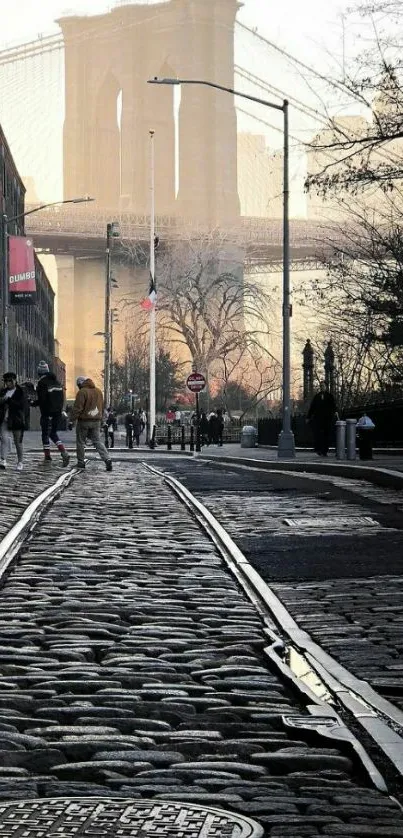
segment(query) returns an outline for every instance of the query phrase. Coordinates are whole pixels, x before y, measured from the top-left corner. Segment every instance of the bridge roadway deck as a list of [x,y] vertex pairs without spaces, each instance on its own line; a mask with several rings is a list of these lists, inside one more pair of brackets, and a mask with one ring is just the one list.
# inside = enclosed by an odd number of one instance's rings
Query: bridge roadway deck
[[[26,232],[32,236],[37,249],[48,250],[53,253],[91,256],[95,258],[105,255],[106,226],[112,217],[119,220],[122,242],[132,241],[147,244],[149,240],[150,220],[148,216],[141,216],[129,213],[98,211],[88,208],[76,207],[72,209],[61,206],[26,217]],[[224,241],[237,244],[244,249],[252,261],[278,261],[282,256],[282,220],[244,217],[222,232]],[[330,234],[329,229],[318,223],[302,219],[292,219],[290,223],[290,237],[291,255],[293,260],[316,258],[323,252]],[[166,242],[202,236],[210,233],[208,226],[190,222],[174,216],[164,216],[156,218],[156,228],[163,247]],[[118,253],[121,245],[117,239],[114,245]]]
[[[283,717],[308,716],[299,696],[288,688],[261,652],[267,643],[260,617],[224,565],[213,544],[159,476],[150,474],[141,463],[144,452],[123,462],[115,461],[113,474],[106,473],[99,462],[91,462],[86,472],[79,474],[41,521],[1,589],[0,648],[0,700],[0,799],[97,796],[173,800],[223,807],[257,819],[269,836],[403,836],[403,813],[391,799],[370,787],[361,770],[335,742],[319,740],[287,726]],[[39,469],[35,455],[27,455],[27,470],[21,474],[0,473],[2,496],[28,495]],[[186,458],[164,457],[149,454],[151,462],[171,471],[176,463],[186,479],[194,480],[196,462]],[[201,491],[210,492],[217,484],[214,468],[199,461]],[[234,482],[231,474],[218,486],[222,496]],[[55,463],[40,481],[61,473]],[[7,508],[2,508],[0,519],[8,522]]]

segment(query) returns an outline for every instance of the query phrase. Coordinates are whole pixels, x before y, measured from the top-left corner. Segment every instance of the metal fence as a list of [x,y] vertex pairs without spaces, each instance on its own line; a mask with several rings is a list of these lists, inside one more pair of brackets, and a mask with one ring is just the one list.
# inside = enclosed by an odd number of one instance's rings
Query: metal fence
[[[398,400],[391,402],[386,402],[364,407],[363,405],[348,409],[340,418],[358,418],[363,415],[365,408],[375,424],[374,435],[374,445],[381,447],[394,447],[403,445],[403,400]],[[279,436],[282,426],[282,421],[280,417],[263,418],[258,420],[258,444],[263,445],[277,445]],[[299,414],[292,417],[292,426],[296,447],[312,447],[313,442],[311,426],[306,421],[306,415]],[[335,445],[332,439],[330,445]]]
[[[185,440],[186,445],[190,445],[190,425],[178,426],[171,426],[171,438],[172,446],[180,446],[182,441],[182,427],[184,428]],[[241,428],[231,426],[224,429],[223,438],[223,443],[240,443]],[[157,427],[156,432],[156,439],[159,445],[167,445],[168,441],[168,425],[162,425]]]

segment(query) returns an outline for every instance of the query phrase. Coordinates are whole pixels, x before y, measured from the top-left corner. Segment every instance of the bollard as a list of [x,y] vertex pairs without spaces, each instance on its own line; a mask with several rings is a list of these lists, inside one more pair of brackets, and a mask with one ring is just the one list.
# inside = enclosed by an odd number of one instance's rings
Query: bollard
[[185,437],[185,428],[182,424],[181,429],[181,444],[180,449],[181,451],[185,451],[186,450]]
[[190,451],[193,452],[194,450],[194,429],[193,425],[191,425],[190,430]]
[[340,460],[345,459],[346,455],[345,447],[346,429],[346,422],[342,420],[338,420],[336,423],[336,458]]
[[356,460],[356,429],[357,419],[346,419],[346,438],[347,460]]
[[167,450],[171,451],[172,449],[172,430],[170,425],[168,425],[167,430]]

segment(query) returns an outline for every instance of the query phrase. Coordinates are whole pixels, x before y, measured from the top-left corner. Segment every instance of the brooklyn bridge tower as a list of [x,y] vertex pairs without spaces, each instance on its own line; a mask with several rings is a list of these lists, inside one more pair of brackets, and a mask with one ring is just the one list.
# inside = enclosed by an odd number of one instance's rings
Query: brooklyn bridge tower
[[176,120],[174,113],[174,88],[149,86],[146,79],[156,76],[179,77],[210,80],[232,87],[234,71],[234,26],[238,3],[234,0],[170,0],[170,2],[148,5],[122,5],[107,14],[90,17],[66,17],[59,20],[65,43],[65,69],[66,103],[64,134],[64,196],[88,194],[96,197],[97,207],[146,214],[149,210],[149,162],[148,131],[155,130],[157,214],[177,215],[213,225],[231,223],[239,214],[236,149],[237,145],[236,116],[233,97],[199,86],[183,86]]

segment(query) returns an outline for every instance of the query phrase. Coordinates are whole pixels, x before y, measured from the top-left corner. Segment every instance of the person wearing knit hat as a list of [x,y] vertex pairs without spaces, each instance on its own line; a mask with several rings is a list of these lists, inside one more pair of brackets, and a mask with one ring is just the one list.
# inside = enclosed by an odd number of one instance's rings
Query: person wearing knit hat
[[33,406],[39,406],[41,416],[40,420],[42,435],[42,440],[44,455],[44,459],[46,463],[51,461],[50,440],[55,444],[62,458],[63,465],[67,466],[69,462],[70,458],[63,443],[58,436],[58,430],[64,405],[64,394],[63,387],[54,374],[49,368],[48,362],[42,360],[38,365],[37,371],[39,380],[36,391],[36,399],[33,403]]
[[40,362],[37,369],[38,377],[39,378],[49,373],[49,365],[44,361],[40,361]]

